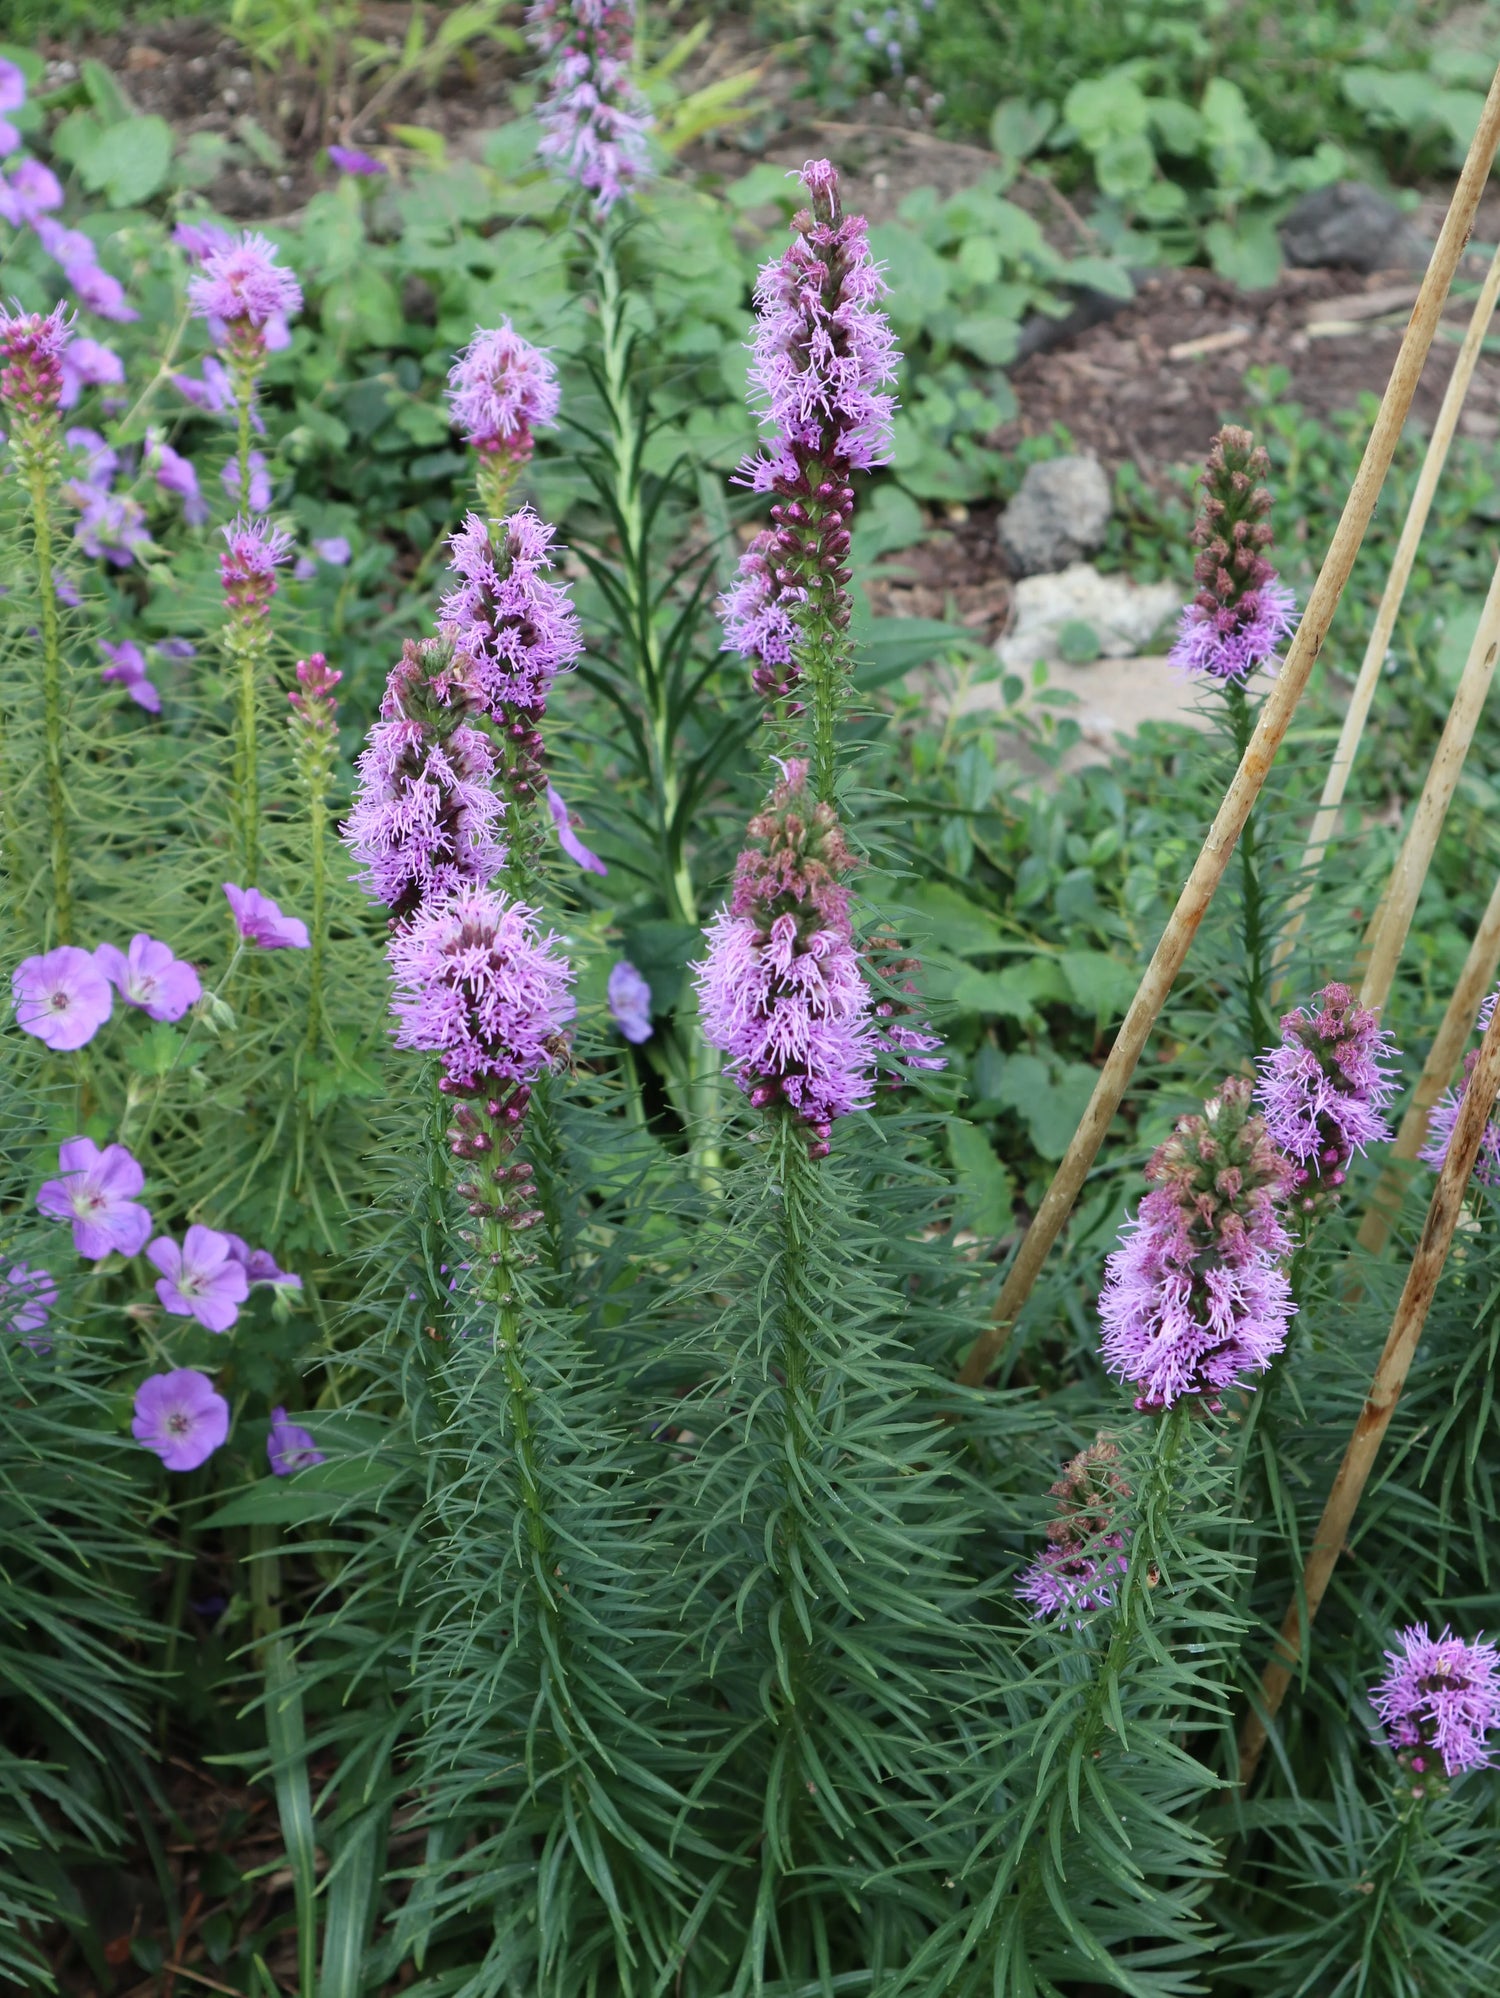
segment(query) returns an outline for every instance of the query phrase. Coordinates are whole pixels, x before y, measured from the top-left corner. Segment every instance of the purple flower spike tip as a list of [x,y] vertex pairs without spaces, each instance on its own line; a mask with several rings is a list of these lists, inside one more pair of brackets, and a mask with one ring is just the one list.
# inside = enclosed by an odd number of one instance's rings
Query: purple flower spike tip
[[277,262],[277,248],[259,233],[246,232],[237,239],[207,248],[200,271],[189,280],[189,302],[195,315],[231,327],[243,325],[262,333],[276,321],[301,310],[302,292],[295,275]]
[[139,932],[132,939],[127,953],[110,944],[99,945],[94,958],[126,1004],[140,1008],[156,1021],[177,1022],[201,996],[201,982],[194,966],[175,958],[168,945]]
[[317,1449],[313,1436],[306,1428],[289,1420],[286,1409],[278,1405],[273,1411],[267,1442],[267,1453],[272,1473],[277,1476],[288,1476],[326,1461],[326,1454]]
[[651,1038],[653,1032],[651,988],[642,973],[628,960],[621,959],[613,967],[608,978],[607,995],[609,1009],[623,1037],[632,1044],[639,1045]]
[[1260,1057],[1257,1096],[1272,1141],[1293,1164],[1298,1203],[1309,1210],[1321,1195],[1333,1196],[1344,1182],[1351,1159],[1369,1144],[1388,1140],[1391,1134],[1384,1112],[1394,1093],[1395,1071],[1385,1065],[1398,1051],[1373,1010],[1359,1006],[1349,987],[1334,983],[1317,992],[1308,1006],[1289,1013],[1281,1020],[1282,1043]]
[[92,1139],[78,1136],[59,1146],[59,1178],[42,1184],[36,1198],[37,1209],[49,1218],[71,1222],[76,1252],[87,1260],[97,1261],[115,1251],[127,1257],[137,1255],[150,1235],[152,1220],[149,1210],[135,1200],[145,1184],[143,1169],[126,1147],[113,1143],[101,1151]]
[[180,1369],[147,1377],[136,1392],[131,1430],[136,1440],[159,1455],[168,1470],[186,1472],[200,1467],[228,1437],[230,1413],[228,1401],[215,1390],[207,1375],[192,1369]]
[[584,871],[602,876],[608,874],[608,867],[577,836],[566,804],[556,787],[548,785],[547,802],[562,850]]
[[543,132],[538,154],[594,197],[594,214],[601,218],[650,170],[647,136],[652,116],[630,73],[635,24],[634,0],[589,0],[582,6],[563,0],[534,0],[526,16],[531,40],[544,59],[554,63],[538,113]]
[[508,318],[496,328],[478,331],[450,370],[448,396],[453,424],[464,432],[468,443],[483,454],[502,454],[518,465],[531,457],[535,429],[550,427],[557,418],[561,396],[556,370],[547,354],[515,331]]
[[306,924],[299,919],[283,915],[275,901],[254,888],[246,889],[225,881],[223,887],[241,936],[248,942],[262,949],[310,948],[310,939]]
[[101,1025],[111,1016],[113,991],[90,952],[66,944],[44,954],[23,959],[12,973],[12,989],[18,1026],[57,1052],[71,1052],[89,1043]]
[[1372,1704],[1385,1726],[1390,1744],[1416,1775],[1423,1775],[1428,1758],[1438,1757],[1448,1778],[1491,1765],[1494,1758],[1488,1737],[1500,1727],[1500,1650],[1481,1641],[1465,1642],[1445,1627],[1439,1637],[1432,1638],[1424,1621],[1399,1633],[1400,1651],[1387,1651],[1388,1671],[1371,1693]]
[[1189,673],[1207,675],[1225,682],[1244,682],[1258,667],[1275,665],[1278,648],[1296,625],[1296,599],[1264,553],[1274,539],[1269,520],[1272,496],[1260,482],[1270,470],[1269,456],[1247,430],[1229,424],[1215,436],[1202,477],[1204,496],[1192,537],[1200,550],[1193,568],[1199,591],[1183,612],[1170,659]]
[[150,1243],[146,1255],[161,1273],[155,1286],[162,1305],[170,1315],[194,1318],[212,1333],[229,1331],[250,1288],[245,1267],[232,1255],[226,1235],[197,1223],[189,1227],[180,1246],[165,1235]]

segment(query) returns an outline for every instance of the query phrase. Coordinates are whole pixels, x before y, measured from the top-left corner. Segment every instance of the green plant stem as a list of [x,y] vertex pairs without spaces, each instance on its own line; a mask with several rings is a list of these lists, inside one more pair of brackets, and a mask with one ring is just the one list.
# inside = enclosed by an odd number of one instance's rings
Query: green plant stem
[[308,801],[312,872],[311,943],[305,1048],[308,1055],[316,1054],[323,1021],[323,991],[327,946],[327,863],[326,842],[328,813],[326,792],[321,782],[310,783]]
[[55,585],[50,473],[56,468],[55,426],[49,425],[39,434],[27,436],[18,422],[15,446],[30,502],[42,648],[44,771],[49,837],[49,852],[57,941],[70,942],[73,932],[73,895],[63,751],[64,736],[61,631]]
[[235,675],[236,735],[234,750],[234,815],[242,883],[246,888],[257,885],[259,862],[259,799],[258,708],[261,671],[268,654],[268,632],[264,612],[232,613],[225,634],[225,643]]
[[[1270,1045],[1273,1035],[1265,1000],[1266,978],[1265,971],[1266,939],[1264,898],[1260,872],[1257,813],[1250,810],[1238,843],[1241,880],[1241,915],[1244,962],[1244,996],[1246,1027],[1252,1052]],[[1237,757],[1242,761],[1254,730],[1254,717],[1242,682],[1233,678],[1224,685],[1224,697]]]

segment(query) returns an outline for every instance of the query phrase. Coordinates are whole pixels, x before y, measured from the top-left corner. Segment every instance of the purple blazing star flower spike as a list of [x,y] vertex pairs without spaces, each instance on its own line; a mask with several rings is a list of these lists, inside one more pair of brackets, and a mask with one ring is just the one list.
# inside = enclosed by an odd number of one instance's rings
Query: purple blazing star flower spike
[[115,643],[101,639],[98,645],[110,663],[101,669],[100,677],[103,682],[120,684],[141,707],[154,715],[161,712],[161,695],[147,675],[146,663],[138,645],[128,640]]
[[601,219],[627,191],[650,171],[647,135],[654,121],[631,75],[635,12],[633,0],[534,0],[526,15],[530,39],[544,60],[555,61],[537,114],[543,131],[538,154],[594,197],[594,213]]
[[1319,1193],[1334,1192],[1344,1181],[1351,1158],[1371,1143],[1387,1141],[1391,1134],[1383,1110],[1394,1094],[1395,1071],[1382,1064],[1398,1052],[1390,1036],[1381,1030],[1377,1012],[1358,1005],[1349,987],[1333,982],[1315,994],[1309,1005],[1283,1016],[1281,1044],[1260,1056],[1257,1098],[1271,1139],[1293,1165],[1300,1204],[1311,1210]]
[[623,1037],[632,1044],[639,1045],[651,1038],[653,1032],[651,988],[637,967],[628,960],[620,960],[612,968],[608,978],[607,997],[610,1012]]
[[496,556],[489,524],[472,512],[451,539],[452,565],[460,583],[441,600],[438,629],[455,651],[455,665],[496,719],[512,720],[507,710],[519,711],[518,718],[541,715],[556,674],[571,667],[583,649],[580,626],[566,589],[545,580],[553,565],[553,529],[529,508],[522,508],[495,526]]
[[729,1057],[728,1070],[755,1108],[784,1104],[813,1129],[812,1156],[826,1154],[831,1120],[867,1106],[873,1096],[876,1041],[870,995],[854,944],[848,894],[839,881],[855,864],[832,807],[809,798],[806,764],[792,758],[764,811],[751,821],[749,833],[757,845],[740,854],[730,906],[718,912],[707,930],[708,954],[694,969],[705,1040]]
[[429,676],[429,661],[448,663],[443,647],[408,643],[389,677],[381,713],[356,764],[358,779],[353,808],[340,833],[361,867],[360,885],[402,922],[421,907],[434,907],[461,885],[485,886],[504,867],[506,850],[498,835],[504,806],[491,787],[497,764],[488,738],[444,708]]
[[1151,1188],[1108,1259],[1098,1307],[1104,1332],[1100,1348],[1108,1371],[1136,1385],[1140,1409],[1167,1409],[1186,1398],[1201,1398],[1212,1412],[1222,1391],[1267,1368],[1284,1344],[1294,1305],[1283,1263],[1292,1246],[1277,1209],[1286,1197],[1291,1169],[1272,1144],[1261,1119],[1251,1114],[1252,1084],[1232,1077],[1198,1117],[1185,1117],[1146,1167]]
[[250,519],[240,516],[220,530],[228,547],[220,556],[221,583],[230,609],[248,615],[264,614],[277,590],[276,568],[288,560],[293,548],[292,536],[262,519]]
[[1437,1756],[1449,1778],[1491,1764],[1494,1758],[1488,1737],[1500,1726],[1500,1651],[1483,1641],[1465,1642],[1445,1626],[1439,1638],[1431,1638],[1425,1621],[1400,1632],[1401,1651],[1386,1651],[1389,1669],[1369,1697],[1385,1727],[1391,1745],[1414,1774],[1425,1775],[1429,1758]]
[[1275,539],[1268,520],[1272,497],[1260,482],[1270,470],[1269,457],[1245,429],[1226,425],[1214,439],[1202,478],[1204,497],[1192,538],[1199,549],[1194,568],[1199,592],[1183,612],[1170,660],[1192,674],[1204,673],[1224,681],[1243,681],[1260,666],[1274,664],[1278,647],[1296,625],[1295,599],[1263,552]]
[[1102,1436],[1065,1466],[1062,1475],[1049,1489],[1058,1504],[1057,1516],[1047,1525],[1047,1547],[1021,1574],[1015,1592],[1034,1620],[1056,1619],[1063,1628],[1082,1629],[1089,1613],[1113,1605],[1118,1577],[1127,1571],[1129,1563],[1124,1551],[1130,1532],[1117,1517],[1131,1492],[1116,1468],[1120,1449],[1111,1439]]
[[0,306],[0,400],[22,421],[43,419],[59,406],[62,389],[62,356],[71,332],[71,316],[61,303],[46,315],[13,312]]
[[127,303],[123,284],[91,259],[69,263],[64,268],[65,279],[85,310],[118,323],[128,323],[140,319],[140,313]]
[[144,1185],[143,1169],[124,1145],[111,1144],[101,1152],[92,1139],[77,1136],[59,1146],[59,1179],[44,1182],[35,1198],[39,1211],[51,1219],[71,1221],[76,1252],[87,1260],[97,1261],[115,1251],[128,1258],[138,1254],[150,1234],[152,1218],[148,1210],[133,1199]]
[[250,1286],[244,1265],[231,1254],[229,1241],[223,1233],[196,1223],[188,1228],[180,1247],[171,1237],[162,1236],[148,1244],[147,1257],[161,1273],[155,1287],[162,1305],[170,1315],[193,1318],[211,1332],[224,1333],[235,1323]]
[[193,965],[175,958],[169,946],[145,933],[135,934],[126,953],[110,943],[98,945],[94,958],[126,1004],[140,1008],[153,1020],[169,1023],[177,1022],[201,997],[201,981]]
[[307,925],[299,919],[283,915],[275,901],[257,889],[246,889],[226,881],[222,885],[241,936],[248,942],[262,949],[311,948]]
[[576,835],[566,802],[554,786],[548,785],[547,804],[563,851],[584,871],[602,876],[607,875],[609,869]]
[[18,1026],[57,1052],[70,1052],[87,1044],[112,1012],[113,992],[90,952],[66,944],[44,954],[23,959],[12,972],[12,990]]
[[515,332],[508,317],[494,330],[479,329],[450,370],[448,396],[453,425],[464,432],[467,443],[483,454],[503,455],[513,463],[522,464],[532,456],[534,430],[553,426],[560,406],[561,392],[555,367],[546,353]]
[[0,1325],[7,1332],[20,1338],[23,1345],[35,1352],[43,1353],[51,1351],[51,1341],[40,1336],[58,1299],[57,1285],[48,1271],[19,1263],[11,1267],[7,1276],[0,1284]]
[[78,402],[85,387],[122,386],[125,380],[124,364],[119,355],[112,349],[85,335],[72,340],[63,351],[61,362],[62,376],[60,407],[70,409]]
[[386,165],[370,154],[359,149],[332,144],[326,149],[330,163],[341,174],[359,177],[372,177],[384,175],[387,171]]
[[241,494],[238,461],[232,457],[221,469],[221,482],[237,505],[247,506],[251,513],[264,513],[271,504],[272,488],[265,454],[252,450],[249,455],[249,483],[248,502]]
[[158,1454],[168,1470],[184,1472],[199,1468],[228,1437],[230,1406],[203,1373],[192,1369],[180,1369],[147,1377],[136,1392],[131,1428],[135,1439]]
[[273,1475],[287,1476],[326,1461],[326,1455],[317,1449],[314,1438],[306,1428],[289,1420],[286,1409],[280,1406],[273,1409],[267,1444],[268,1459]]
[[461,1092],[488,1090],[504,1082],[528,1084],[560,1053],[562,1032],[576,1010],[568,988],[574,976],[555,935],[538,936],[532,908],[495,890],[464,886],[439,908],[422,910],[392,936],[388,949],[395,989],[396,1045],[441,1055],[450,1089]]
[[774,563],[777,535],[769,529],[757,533],[742,553],[734,585],[717,600],[724,636],[721,649],[753,659],[752,684],[767,699],[788,699],[800,675],[794,652],[803,639],[795,608],[810,601],[808,588],[778,579]]
[[246,232],[237,239],[208,248],[201,258],[201,270],[189,280],[188,300],[195,315],[233,329],[243,327],[263,336],[272,322],[300,311],[303,296],[295,273],[277,264],[277,248],[260,233]]
[[[1433,1106],[1429,1114],[1427,1139],[1418,1154],[1419,1161],[1439,1172],[1445,1164],[1459,1115],[1478,1056],[1477,1050],[1465,1055],[1463,1083],[1456,1089],[1449,1087]],[[1480,1148],[1471,1174],[1471,1184],[1489,1188],[1500,1184],[1500,1125],[1493,1114],[1481,1136]]]
[[190,262],[200,266],[209,255],[231,248],[235,240],[232,232],[212,223],[188,220],[179,223],[173,228],[172,239],[184,252]]

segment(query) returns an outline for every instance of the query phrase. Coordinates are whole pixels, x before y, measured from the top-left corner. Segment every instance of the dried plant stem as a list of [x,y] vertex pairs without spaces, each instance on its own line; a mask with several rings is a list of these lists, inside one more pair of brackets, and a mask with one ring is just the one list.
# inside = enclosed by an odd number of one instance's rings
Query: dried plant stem
[[1354,762],[1437,487],[1500,292],[1500,251],[1497,247],[1478,297],[1435,423],[1382,596],[1300,864],[1304,882],[1290,904],[1273,959],[1273,969],[1281,973],[1291,957],[1313,891],[1314,878],[1333,837]]
[[1301,1653],[1304,1636],[1315,1618],[1407,1376],[1458,1223],[1469,1179],[1500,1084],[1500,1013],[1499,1009],[1483,1041],[1399,1302],[1367,1396],[1337,1473],[1303,1569],[1300,1587],[1286,1611],[1276,1652],[1261,1678],[1261,1697],[1245,1721],[1240,1738],[1240,1782],[1251,1780]]
[[1426,780],[1399,855],[1361,947],[1358,966],[1361,976],[1360,1003],[1378,1010],[1386,1002],[1426,876],[1490,687],[1500,651],[1500,566],[1497,562],[1472,645]]
[[1500,959],[1500,881],[1498,877],[1456,986],[1428,1055],[1357,1236],[1359,1246],[1373,1256],[1383,1251],[1399,1207],[1404,1177],[1393,1162],[1414,1160],[1426,1138],[1429,1112],[1453,1077],[1483,999],[1492,986]]
[[1129,1009],[1077,1130],[1008,1271],[988,1329],[976,1340],[958,1376],[964,1386],[979,1386],[1002,1350],[1022,1306],[1081,1189],[1124,1094],[1149,1034],[1230,861],[1242,827],[1258,795],[1321,649],[1389,468],[1500,138],[1500,73],[1498,68],[1341,518],[1281,672],[1260,711],[1254,732]]

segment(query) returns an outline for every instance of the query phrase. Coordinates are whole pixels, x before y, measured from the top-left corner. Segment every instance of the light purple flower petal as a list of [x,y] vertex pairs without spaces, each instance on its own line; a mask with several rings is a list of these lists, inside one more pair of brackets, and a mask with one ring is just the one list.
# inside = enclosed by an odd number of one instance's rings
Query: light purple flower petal
[[93,955],[125,1003],[143,1009],[151,1019],[169,1023],[179,1020],[201,996],[201,981],[193,965],[176,959],[168,945],[139,932],[132,939],[127,955],[112,944],[100,944]]
[[263,949],[310,948],[310,940],[306,924],[299,919],[284,916],[276,903],[257,889],[244,889],[226,881],[222,885],[241,935],[249,942]]
[[162,1273],[155,1286],[163,1307],[174,1316],[191,1316],[213,1333],[225,1333],[238,1318],[238,1308],[248,1294],[248,1276],[242,1264],[232,1255],[226,1235],[197,1223],[189,1227],[180,1246],[169,1237],[160,1237],[148,1245],[147,1257]]
[[90,953],[75,946],[62,946],[42,955],[24,958],[12,973],[12,989],[18,1026],[58,1052],[73,1051],[87,1044],[112,1012],[113,993]]
[[1432,1638],[1424,1621],[1399,1633],[1400,1651],[1386,1651],[1389,1669],[1369,1696],[1394,1748],[1409,1759],[1414,1774],[1423,1774],[1428,1756],[1438,1757],[1448,1777],[1491,1765],[1494,1757],[1489,1738],[1500,1726],[1500,1652],[1492,1645],[1461,1640],[1446,1625],[1438,1639]]
[[92,1139],[80,1135],[59,1147],[59,1178],[42,1184],[35,1199],[39,1211],[49,1218],[71,1222],[75,1249],[84,1258],[95,1262],[114,1252],[130,1258],[140,1252],[150,1234],[152,1219],[149,1210],[134,1199],[144,1186],[143,1168],[124,1145],[112,1144],[101,1151]]
[[383,175],[387,172],[386,166],[370,154],[359,149],[335,144],[330,144],[327,149],[329,161],[339,173],[359,177],[371,177]]
[[608,978],[607,995],[609,1009],[623,1037],[634,1045],[644,1044],[653,1034],[651,989],[643,974],[628,960],[622,959],[613,966]]
[[47,1270],[19,1263],[11,1267],[6,1278],[0,1281],[0,1325],[6,1331],[19,1337],[24,1345],[36,1352],[44,1353],[51,1350],[51,1341],[38,1336],[46,1325],[58,1298],[57,1284]]
[[607,865],[582,843],[574,831],[566,803],[555,786],[548,785],[547,801],[562,850],[584,871],[602,876],[608,873]]
[[501,453],[514,462],[523,462],[532,454],[534,430],[552,426],[559,410],[561,394],[555,367],[546,353],[518,334],[507,317],[496,329],[478,331],[450,370],[448,396],[452,419],[471,446],[485,453]]
[[194,1369],[180,1369],[147,1377],[136,1392],[132,1430],[135,1439],[158,1454],[168,1470],[184,1472],[199,1468],[228,1437],[230,1413],[228,1401],[215,1390],[208,1377]]
[[268,1458],[273,1475],[286,1476],[326,1461],[326,1454],[317,1449],[312,1435],[306,1428],[289,1420],[286,1409],[279,1406],[273,1409],[267,1443]]

